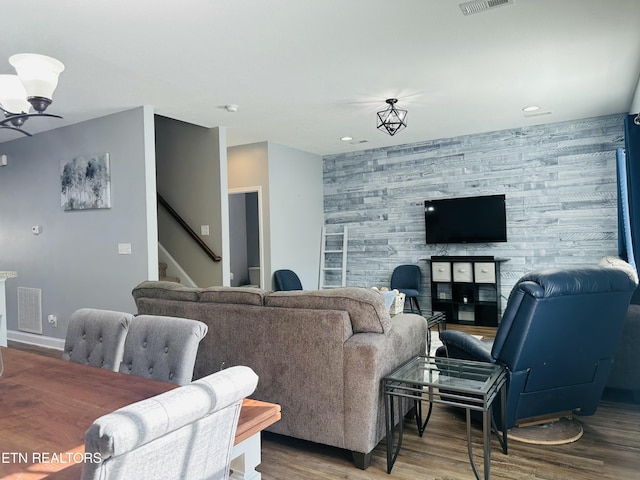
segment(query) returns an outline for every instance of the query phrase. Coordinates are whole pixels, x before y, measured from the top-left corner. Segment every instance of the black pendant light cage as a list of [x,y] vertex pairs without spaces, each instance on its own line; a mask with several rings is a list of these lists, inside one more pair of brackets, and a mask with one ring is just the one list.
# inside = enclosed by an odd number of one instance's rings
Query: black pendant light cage
[[407,115],[407,110],[398,109],[395,105],[398,100],[394,98],[385,100],[388,106],[385,110],[377,112],[378,121],[377,126],[378,129],[387,133],[392,136],[407,127],[406,117]]

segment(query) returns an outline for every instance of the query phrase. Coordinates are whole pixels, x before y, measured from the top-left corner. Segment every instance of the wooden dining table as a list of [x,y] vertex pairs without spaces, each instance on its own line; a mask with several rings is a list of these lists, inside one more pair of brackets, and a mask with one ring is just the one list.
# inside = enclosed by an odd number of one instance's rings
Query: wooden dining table
[[[84,433],[96,418],[129,404],[163,393],[177,387],[176,385],[78,364],[15,349],[2,347],[1,352],[4,362],[4,372],[0,380],[0,480],[31,480],[42,479],[55,480],[80,479],[84,459]],[[259,480],[262,476],[254,469],[260,462],[260,432],[280,419],[280,405],[245,398],[241,411],[232,458],[233,479]]]

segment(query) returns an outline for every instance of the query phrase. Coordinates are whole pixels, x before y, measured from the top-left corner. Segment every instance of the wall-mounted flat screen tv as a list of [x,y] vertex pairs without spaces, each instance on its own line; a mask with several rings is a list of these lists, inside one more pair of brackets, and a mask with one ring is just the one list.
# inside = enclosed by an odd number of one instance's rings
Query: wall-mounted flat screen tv
[[424,202],[426,237],[426,244],[459,243],[484,243],[507,242],[506,213],[506,205],[505,194],[501,195],[494,195],[428,200]]

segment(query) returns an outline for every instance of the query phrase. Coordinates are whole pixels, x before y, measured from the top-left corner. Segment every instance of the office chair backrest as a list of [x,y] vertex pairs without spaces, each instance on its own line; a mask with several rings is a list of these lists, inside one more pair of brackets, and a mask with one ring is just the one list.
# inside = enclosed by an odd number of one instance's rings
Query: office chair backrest
[[85,455],[93,460],[83,463],[82,480],[113,480],[117,479],[156,480],[170,480],[179,479],[200,480],[229,479],[230,459],[243,398],[254,392],[259,378],[248,366],[235,366],[200,379],[192,383],[122,408],[95,420],[85,434]]
[[398,289],[399,291],[406,290],[414,290],[419,291],[421,287],[421,271],[419,265],[399,265],[393,271],[390,284],[391,289]]
[[67,330],[64,349],[62,357],[65,360],[118,372],[122,358],[125,340],[129,326],[134,317],[131,313],[86,308],[82,308],[72,314]]
[[123,358],[119,371],[123,373],[136,375],[181,385],[191,382],[199,343],[206,334],[208,329],[207,325],[200,321],[166,316],[140,315],[135,318],[130,327],[125,341]]
[[303,288],[300,280],[296,273],[291,270],[285,269],[274,271],[275,289],[277,291],[282,291],[303,290]]

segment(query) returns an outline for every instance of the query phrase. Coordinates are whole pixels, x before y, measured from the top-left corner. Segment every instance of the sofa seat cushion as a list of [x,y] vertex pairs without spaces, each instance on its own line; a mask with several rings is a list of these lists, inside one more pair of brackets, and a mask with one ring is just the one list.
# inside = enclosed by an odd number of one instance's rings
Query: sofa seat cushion
[[388,311],[385,307],[384,297],[378,292],[367,288],[353,287],[344,287],[335,289],[306,291],[288,291],[272,292],[265,296],[264,301],[265,306],[310,309],[333,310],[346,310],[349,315],[354,333],[385,333],[391,329],[391,319]]
[[159,299],[198,302],[200,298],[201,289],[189,287],[178,283],[166,281],[145,281],[134,287],[132,294],[135,300],[146,297]]
[[262,306],[264,303],[264,298],[269,292],[258,288],[244,287],[224,287],[217,286],[205,288],[201,291],[200,302],[213,303],[240,304]]

